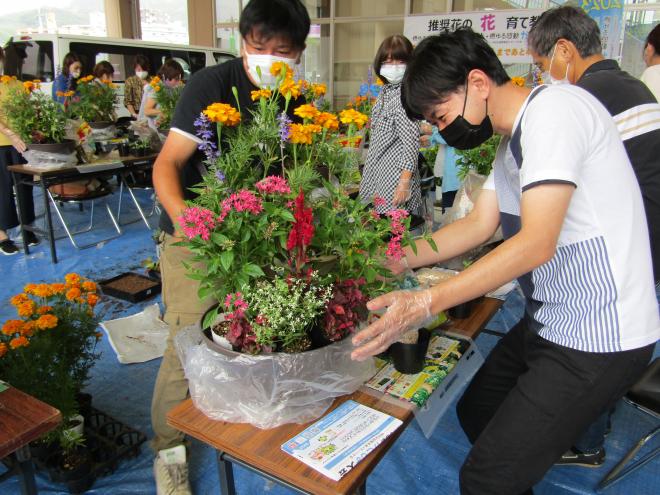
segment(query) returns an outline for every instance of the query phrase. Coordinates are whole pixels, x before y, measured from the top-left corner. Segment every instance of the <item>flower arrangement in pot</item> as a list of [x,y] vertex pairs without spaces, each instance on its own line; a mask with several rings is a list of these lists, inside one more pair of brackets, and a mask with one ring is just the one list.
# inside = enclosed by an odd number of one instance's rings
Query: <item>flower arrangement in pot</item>
[[165,130],[169,129],[176,105],[184,88],[184,84],[182,83],[172,87],[165,84],[159,76],[154,76],[149,83],[154,90],[154,97],[159,109],[161,113],[157,120],[157,125],[160,130]]
[[66,126],[67,119],[62,105],[55,101],[51,97],[40,91],[40,80],[21,82],[12,76],[1,76],[0,81],[5,96],[0,105],[0,111],[3,115],[9,127],[27,144],[29,149],[40,149],[51,152],[72,152],[75,145],[73,141],[65,140]]
[[[379,217],[371,207],[349,197],[346,188],[359,179],[355,156],[342,151],[340,132],[352,133],[366,122],[366,116],[354,110],[340,115],[320,111],[312,101],[297,107],[293,113],[302,121],[293,124],[286,114],[291,98],[304,94],[309,85],[303,81],[294,82],[287,64],[277,62],[270,70],[277,78],[276,88],[254,91],[252,97],[259,103],[250,120],[244,124],[239,110],[226,104],[212,104],[198,119],[197,125],[210,172],[195,190],[199,195],[178,220],[187,239],[184,243],[204,266],[190,269],[192,277],[200,281],[199,297],[212,297],[223,304],[205,315],[203,327],[211,326],[220,312],[226,313],[218,332],[225,335],[236,350],[252,353],[266,353],[278,350],[297,352],[312,348],[314,343],[338,341],[347,336],[366,315],[366,300],[391,288],[385,258],[402,256],[402,245],[411,245],[407,232],[407,212],[395,209],[384,218]],[[214,130],[227,144],[225,152],[219,153],[209,137]],[[324,180],[316,169],[321,163],[332,173],[333,181]],[[278,324],[283,314],[288,321],[284,328]],[[278,98],[284,99],[284,112],[278,105]],[[322,329],[320,338],[311,336],[317,329]]]
[[65,100],[67,111],[71,118],[77,118],[89,123],[93,127],[102,127],[107,126],[113,123],[115,119],[115,107],[118,101],[118,97],[116,91],[116,85],[109,80],[96,80],[93,75],[88,75],[77,80],[77,87],[76,94],[70,96],[70,99]]
[[96,284],[75,274],[67,274],[64,281],[50,284],[26,284],[23,292],[12,297],[10,302],[16,309],[19,318],[7,320],[0,329],[0,378],[17,388],[60,410],[65,422],[49,439],[59,438],[69,418],[73,418],[78,412],[77,395],[86,382],[91,368],[98,356],[95,350],[96,344],[101,335],[97,330],[99,319],[95,314],[94,309],[99,299]]

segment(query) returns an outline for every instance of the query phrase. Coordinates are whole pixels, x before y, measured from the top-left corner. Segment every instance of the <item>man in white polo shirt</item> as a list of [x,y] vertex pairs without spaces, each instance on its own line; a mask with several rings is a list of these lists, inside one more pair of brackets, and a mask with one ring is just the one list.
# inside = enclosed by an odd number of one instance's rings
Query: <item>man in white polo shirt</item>
[[[473,446],[460,472],[461,494],[530,494],[533,486],[603,409],[616,402],[645,369],[660,333],[660,319],[655,297],[647,226],[639,186],[614,123],[606,109],[590,94],[574,85],[544,86],[531,90],[514,86],[494,53],[480,34],[464,29],[425,39],[416,49],[404,77],[402,95],[408,113],[436,124],[447,144],[460,149],[476,148],[495,132],[503,136],[491,174],[470,215],[432,234],[439,251],[419,242],[416,255],[408,248],[403,262],[391,267],[396,271],[435,263],[454,257],[486,241],[501,224],[506,241],[454,278],[424,291],[394,291],[369,302],[370,310],[388,308],[380,319],[354,337],[353,359],[363,359],[383,351],[404,332],[422,325],[431,315],[483,294],[517,277],[526,298],[525,317],[495,347],[457,405],[459,420]],[[612,189],[626,194],[625,201],[610,202]],[[565,74],[552,74],[560,80]]]

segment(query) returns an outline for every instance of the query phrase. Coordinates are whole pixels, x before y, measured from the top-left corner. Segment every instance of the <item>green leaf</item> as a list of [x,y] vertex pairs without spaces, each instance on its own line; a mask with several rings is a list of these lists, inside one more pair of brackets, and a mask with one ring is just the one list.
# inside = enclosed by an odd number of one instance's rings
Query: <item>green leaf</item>
[[223,252],[220,256],[220,261],[225,271],[229,271],[232,265],[234,258],[234,254],[233,250]]
[[283,210],[280,214],[280,217],[290,222],[295,222],[295,218],[291,212],[287,210]]
[[251,237],[251,231],[248,229],[244,229],[246,230],[243,230],[241,242],[245,242],[244,243],[249,241]]
[[438,251],[437,245],[431,236],[430,235],[428,239],[426,239],[428,243],[435,252],[439,252]]
[[218,312],[220,307],[218,306],[217,306],[211,310],[204,316],[202,324],[202,328],[209,328],[215,321],[218,315]]
[[365,275],[367,282],[371,283],[375,280],[378,274],[373,268],[367,268]]
[[254,264],[250,263],[248,263],[243,267],[242,272],[245,274],[253,278],[261,277],[265,276],[265,274],[262,269],[258,266]]
[[198,290],[198,296],[200,300],[203,300],[210,296],[214,293],[214,289],[211,287],[200,287]]

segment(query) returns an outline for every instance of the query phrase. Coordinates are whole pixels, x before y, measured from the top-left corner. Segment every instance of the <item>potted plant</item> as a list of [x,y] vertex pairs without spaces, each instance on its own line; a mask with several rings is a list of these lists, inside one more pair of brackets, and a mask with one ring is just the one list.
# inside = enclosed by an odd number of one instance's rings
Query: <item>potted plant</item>
[[76,94],[71,96],[66,102],[67,111],[71,118],[78,118],[88,122],[93,129],[101,129],[106,128],[113,124],[115,120],[115,109],[118,99],[116,91],[116,86],[110,81],[95,80],[93,76],[89,75],[78,79]]
[[169,129],[176,105],[180,97],[184,87],[183,83],[177,85],[173,87],[167,86],[158,76],[154,76],[149,84],[153,87],[155,100],[161,113],[157,120],[158,130],[165,131]]
[[0,105],[0,110],[4,116],[9,127],[27,144],[29,149],[58,154],[67,154],[73,152],[75,145],[74,141],[65,139],[66,127],[67,120],[63,106],[39,90],[40,84],[39,80],[22,82],[17,81],[15,77],[3,76],[0,79],[0,84],[6,85],[6,96]]
[[94,481],[91,475],[92,461],[89,452],[85,446],[85,439],[82,433],[69,429],[62,431],[59,437],[59,442],[61,450],[56,459],[58,476],[62,482],[66,483],[71,493],[81,493],[88,489]]
[[96,284],[71,272],[62,283],[44,284],[27,284],[23,292],[11,298],[11,304],[16,308],[19,318],[7,320],[3,325],[0,334],[0,377],[14,386],[60,410],[65,418],[73,417],[78,411],[76,395],[84,387],[90,369],[98,355],[95,351],[97,340],[102,336],[97,331],[98,319],[94,311],[98,299]]
[[131,152],[134,156],[138,157],[142,157],[148,155],[151,149],[151,144],[149,138],[141,138],[131,144]]

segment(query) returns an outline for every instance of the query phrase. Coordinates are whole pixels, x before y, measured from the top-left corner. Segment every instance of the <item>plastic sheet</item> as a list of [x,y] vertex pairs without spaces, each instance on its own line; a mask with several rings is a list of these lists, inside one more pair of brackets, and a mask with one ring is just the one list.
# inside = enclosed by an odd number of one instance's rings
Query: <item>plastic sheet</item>
[[75,153],[63,154],[32,150],[29,149],[22,154],[27,161],[29,166],[51,169],[63,168],[76,165],[78,161]]
[[357,362],[351,360],[350,353],[353,348],[350,338],[316,350],[294,354],[278,353],[254,356],[227,350],[218,352],[211,350],[203,340],[199,324],[181,330],[175,338],[175,345],[189,382],[190,395],[195,405],[210,418],[238,423],[249,423],[260,428],[270,428],[289,423],[304,423],[320,417],[328,408],[336,397],[354,392],[377,371],[372,360]]

